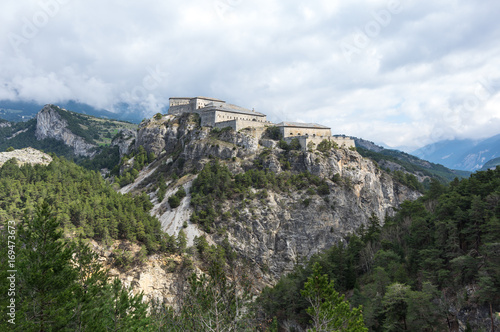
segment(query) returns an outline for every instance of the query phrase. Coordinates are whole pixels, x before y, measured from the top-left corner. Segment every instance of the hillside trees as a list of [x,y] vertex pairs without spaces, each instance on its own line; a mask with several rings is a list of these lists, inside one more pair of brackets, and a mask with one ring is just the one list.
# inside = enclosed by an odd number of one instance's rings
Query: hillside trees
[[[491,324],[500,325],[494,314],[500,310],[500,167],[494,171],[479,172],[467,179],[453,181],[448,188],[433,180],[428,193],[414,202],[404,202],[395,216],[386,218],[384,225],[372,215],[369,224],[347,238],[347,243],[340,243],[321,254],[313,257],[304,267],[297,267],[294,272],[280,280],[275,287],[264,290],[258,301],[267,317],[277,317],[280,323],[294,321],[306,327],[305,315],[308,306],[299,291],[313,273],[317,263],[335,284],[337,292],[352,293],[350,300],[354,306],[363,305],[363,314],[367,327],[373,331],[440,331],[456,323],[457,317],[448,311],[451,306],[459,307],[465,305],[471,308],[478,308],[483,304],[489,307]],[[484,326],[471,326],[476,329],[484,329]]]
[[304,285],[304,289],[300,293],[310,304],[306,311],[312,317],[312,328],[307,331],[314,332],[323,332],[340,330],[343,331],[367,331],[363,321],[363,317],[361,313],[361,307],[355,308],[351,310],[350,305],[334,288],[333,282],[329,281],[327,274],[321,274],[321,266],[316,262],[313,267],[313,274],[307,280]]
[[[0,296],[2,318],[1,323],[3,331],[15,326],[16,330],[41,331],[61,330],[66,331],[117,331],[122,330],[141,331],[150,324],[146,311],[147,305],[142,302],[142,295],[129,295],[129,290],[125,289],[118,279],[111,281],[97,259],[97,255],[81,242],[74,243],[64,239],[57,220],[53,215],[47,201],[34,206],[34,212],[27,214],[21,223],[17,224],[16,263],[16,312],[15,325],[5,321],[8,297],[5,288],[5,283],[1,283],[2,291]],[[7,245],[3,231],[0,240],[3,250]],[[2,266],[6,266],[7,255],[1,255]],[[8,272],[2,269],[0,273],[3,280]]]
[[[101,241],[107,241],[113,239],[119,239],[142,242],[149,252],[159,250],[168,236],[162,232],[160,222],[149,214],[152,205],[145,193],[134,197],[117,193],[98,173],[86,170],[69,161],[54,156],[54,161],[47,166],[36,165],[34,166],[26,165],[19,167],[11,161],[6,162],[0,169],[0,209],[4,212],[0,215],[1,221],[12,220],[21,220],[25,207],[29,213],[34,212],[34,206],[42,199],[50,203],[59,216],[59,221],[66,232]],[[143,227],[143,233],[138,234],[139,222]]]

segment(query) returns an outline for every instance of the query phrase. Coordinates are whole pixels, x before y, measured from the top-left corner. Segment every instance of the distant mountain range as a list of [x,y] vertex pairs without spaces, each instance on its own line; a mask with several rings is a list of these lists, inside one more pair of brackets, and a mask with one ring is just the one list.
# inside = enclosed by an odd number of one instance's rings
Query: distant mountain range
[[454,169],[470,171],[474,171],[481,170],[486,163],[493,159],[500,157],[500,135],[498,135],[482,140],[473,140],[469,139],[463,140],[446,140],[431,144],[412,152],[415,156],[432,162],[441,164],[449,168]]
[[[113,119],[132,122],[133,123],[140,123],[145,116],[143,112],[135,109],[130,105],[123,102],[115,106],[116,112],[111,112],[104,109],[98,109],[87,104],[72,100],[68,101],[59,103],[57,105],[63,108],[76,112],[102,118]],[[38,112],[45,106],[35,102],[0,100],[0,118],[6,120],[15,122],[26,121],[35,117]]]
[[379,165],[382,168],[392,172],[397,171],[403,171],[414,175],[418,178],[420,182],[425,182],[426,177],[429,181],[431,177],[439,179],[444,182],[450,181],[457,177],[460,178],[470,176],[470,172],[466,171],[450,169],[440,164],[427,161],[410,154],[397,150],[391,149],[387,149],[372,142],[359,138],[354,138],[358,152],[363,156],[375,160]]

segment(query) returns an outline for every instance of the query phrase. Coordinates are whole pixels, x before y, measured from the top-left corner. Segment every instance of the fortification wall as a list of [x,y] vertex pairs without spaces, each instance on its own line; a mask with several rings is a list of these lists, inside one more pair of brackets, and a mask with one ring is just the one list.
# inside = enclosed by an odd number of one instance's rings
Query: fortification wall
[[355,142],[352,138],[343,136],[333,136],[332,139],[339,147],[343,147],[344,146],[348,148],[356,147],[355,146]]
[[236,131],[247,128],[264,128],[269,125],[270,125],[270,123],[264,122],[251,121],[243,120],[235,119],[237,120],[232,120],[217,122],[214,125],[214,127],[219,128],[230,127],[234,129]]
[[168,114],[175,115],[181,115],[181,114],[193,112],[191,106],[188,104],[183,104],[185,105],[170,106],[168,112]]
[[291,137],[303,136],[307,135],[312,136],[330,136],[332,131],[328,128],[309,128],[287,127],[280,127],[280,130],[284,138]]
[[170,98],[169,101],[169,105],[170,107],[175,106],[184,105],[188,105],[190,102],[190,98]]
[[322,141],[326,139],[326,140],[334,142],[341,148],[348,148],[355,147],[355,143],[354,140],[348,137],[339,136],[298,136],[296,137],[291,136],[283,138],[289,145],[294,138],[298,139],[303,151],[309,150],[309,148],[315,149]]
[[214,110],[216,122],[222,122],[230,120],[251,121],[257,122],[266,123],[266,117],[248,114],[236,113],[218,110]]
[[215,111],[210,112],[203,112],[197,111],[196,114],[197,112],[200,116],[201,120],[201,126],[207,126],[212,127],[214,126],[216,122]]

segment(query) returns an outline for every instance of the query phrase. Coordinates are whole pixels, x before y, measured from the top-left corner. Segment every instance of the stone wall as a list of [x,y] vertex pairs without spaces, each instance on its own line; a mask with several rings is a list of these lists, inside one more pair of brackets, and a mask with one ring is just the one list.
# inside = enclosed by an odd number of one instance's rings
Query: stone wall
[[328,128],[311,128],[291,127],[279,127],[282,134],[284,138],[309,135],[313,137],[318,136],[324,136],[326,137],[331,136],[331,130]]
[[343,147],[344,146],[348,148],[355,148],[355,142],[352,138],[344,136],[333,136],[332,139],[339,147]]
[[230,120],[238,120],[251,122],[252,121],[256,122],[265,123],[266,121],[266,117],[255,115],[246,114],[229,112],[225,111],[213,110],[215,111],[207,111],[204,113],[211,112],[215,112],[215,122],[222,122]]
[[183,105],[171,106],[170,107],[168,111],[168,114],[175,115],[181,115],[185,113],[191,113],[192,111],[192,109],[190,105],[188,103],[187,105]]
[[216,121],[215,112],[205,112],[195,111],[200,115],[201,121],[201,126],[206,126],[213,127]]
[[317,145],[321,143],[325,139],[329,141],[335,142],[340,148],[348,148],[355,147],[355,143],[354,140],[348,137],[340,136],[300,136],[296,137],[291,136],[283,138],[289,145],[294,138],[298,139],[302,149],[305,151],[309,149],[311,143],[314,144],[312,149],[316,149]]
[[243,120],[235,119],[237,120],[231,120],[227,121],[217,122],[214,125],[214,127],[219,128],[230,127],[236,131],[247,128],[263,128],[271,124],[268,122],[262,122]]
[[170,98],[169,101],[169,105],[170,107],[184,105],[189,105],[190,101],[191,98]]

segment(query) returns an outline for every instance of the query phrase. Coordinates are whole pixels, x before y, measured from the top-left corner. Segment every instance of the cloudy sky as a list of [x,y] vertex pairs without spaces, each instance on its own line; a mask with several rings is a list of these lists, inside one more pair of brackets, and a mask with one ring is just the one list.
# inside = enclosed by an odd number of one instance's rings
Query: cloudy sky
[[152,115],[166,105],[170,96],[211,96],[266,113],[271,121],[297,121],[322,123],[331,126],[333,133],[352,135],[410,151],[423,145],[443,139],[485,137],[500,134],[500,10],[500,0],[467,1],[463,0],[309,0],[185,0],[181,1],[79,0],[7,0],[2,2],[0,14],[0,99],[27,100],[49,103],[72,99],[111,110],[118,102],[129,102],[146,115]]

